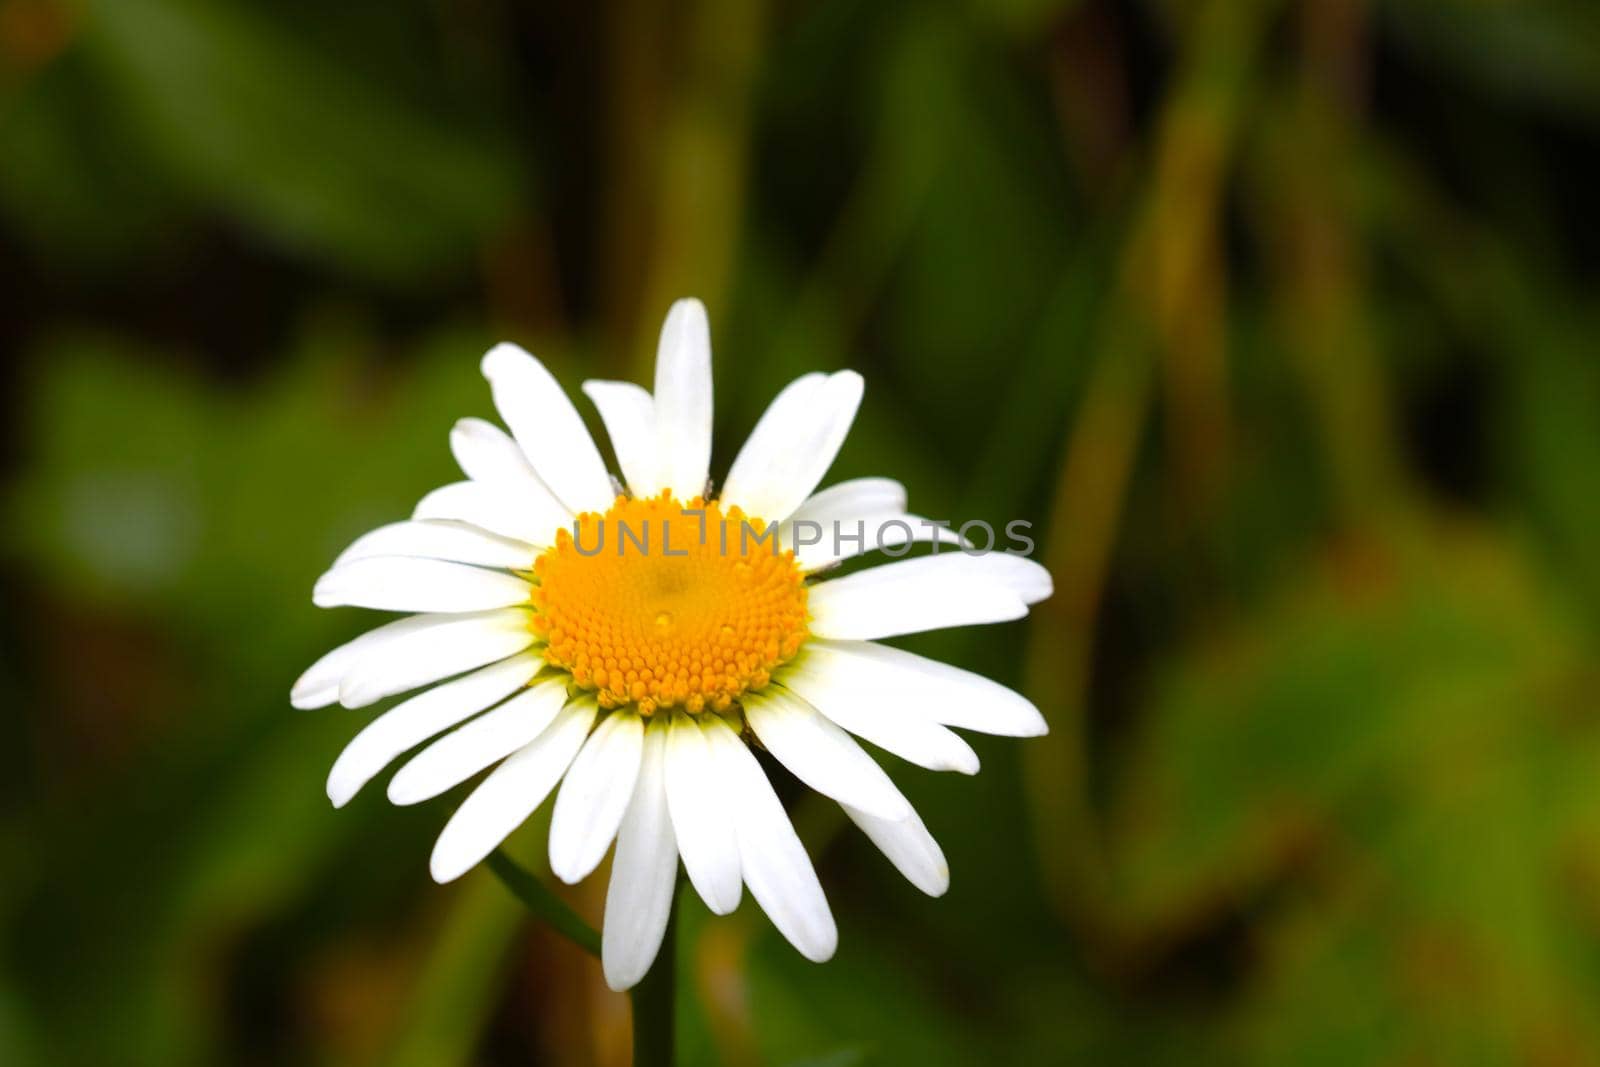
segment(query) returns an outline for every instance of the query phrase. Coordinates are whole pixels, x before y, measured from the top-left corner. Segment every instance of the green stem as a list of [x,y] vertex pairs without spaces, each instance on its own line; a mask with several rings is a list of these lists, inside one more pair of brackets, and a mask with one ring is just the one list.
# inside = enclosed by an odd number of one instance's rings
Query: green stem
[[601,949],[600,935],[556,895],[539,879],[518,864],[499,848],[488,857],[488,866],[508,889],[535,915],[546,922],[557,932],[593,956],[599,957]]
[[652,968],[631,992],[633,1019],[633,1067],[672,1067],[675,1061],[675,1012],[677,899],[680,894],[675,893],[662,943]]
[[[677,897],[676,891],[663,940],[652,969],[630,993],[633,1014],[635,1067],[672,1067],[675,1061],[675,1013]],[[488,867],[528,910],[570,941],[597,958],[601,950],[600,935],[537,878],[499,848],[488,857]]]

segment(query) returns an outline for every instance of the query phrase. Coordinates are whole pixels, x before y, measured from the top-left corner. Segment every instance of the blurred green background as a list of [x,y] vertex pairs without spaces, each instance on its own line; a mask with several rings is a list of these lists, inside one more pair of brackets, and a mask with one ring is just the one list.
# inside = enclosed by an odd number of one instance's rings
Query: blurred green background
[[[975,780],[895,768],[950,857],[949,896],[927,901],[815,799],[781,779],[840,921],[841,950],[828,966],[805,964],[751,905],[715,922],[690,897],[680,967],[682,1061],[730,1064],[1600,1064],[1600,208],[1600,6],[1589,0],[1270,0],[525,4],[504,0],[0,0],[0,507],[4,507],[0,751],[0,1065],[497,1065],[626,1063],[629,1014],[590,960],[535,926],[485,870],[440,889],[426,875],[429,846],[462,792],[400,811],[372,787],[337,814],[322,794],[329,761],[372,712],[290,710],[289,683],[319,653],[374,619],[311,608],[311,582],[341,546],[453,476],[445,435],[457,416],[493,414],[476,360],[494,340],[516,339],[546,359],[570,389],[589,376],[648,378],[656,331],[672,298],[698,294],[713,314],[719,474],[777,386],[805,369],[855,366],[869,381],[862,415],[829,480],[872,473],[902,478],[921,514],[1031,522],[1058,591],[1028,622],[906,642],[1024,689],[1053,725],[1039,741],[976,740],[985,768]],[[602,877],[567,894],[597,920]],[[513,849],[537,863],[543,827],[530,824]]]

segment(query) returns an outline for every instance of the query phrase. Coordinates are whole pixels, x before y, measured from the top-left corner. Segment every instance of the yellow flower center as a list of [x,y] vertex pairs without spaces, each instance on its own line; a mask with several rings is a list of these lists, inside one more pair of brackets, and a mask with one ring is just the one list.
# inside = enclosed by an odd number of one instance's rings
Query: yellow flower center
[[668,707],[724,711],[745,692],[767,686],[773,669],[795,656],[806,636],[807,590],[792,551],[777,551],[775,527],[697,497],[684,504],[667,493],[651,499],[618,498],[605,514],[586,513],[534,562],[533,627],[547,642],[545,661],[568,671],[578,686],[594,691],[603,707],[635,704],[643,715]]

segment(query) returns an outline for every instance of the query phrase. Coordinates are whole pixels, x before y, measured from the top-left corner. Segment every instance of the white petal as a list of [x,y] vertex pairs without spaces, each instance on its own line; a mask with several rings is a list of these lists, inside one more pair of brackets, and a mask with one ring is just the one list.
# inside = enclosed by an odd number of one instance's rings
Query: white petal
[[[907,495],[903,485],[888,478],[862,478],[849,480],[813,494],[780,526],[779,543],[795,550],[797,561],[803,570],[815,570],[830,563],[879,547],[877,538],[888,519],[906,515]],[[898,528],[890,527],[888,532],[893,535]],[[883,547],[894,547],[886,541]]]
[[338,701],[341,681],[362,655],[376,649],[389,640],[403,636],[416,628],[411,619],[401,619],[369,631],[332,650],[321,657],[298,678],[292,687],[290,697],[291,703],[295,708],[308,709],[327,706]]
[[660,947],[671,912],[676,879],[678,855],[665,792],[666,723],[657,715],[646,729],[637,782],[618,834],[606,898],[602,940],[602,965],[608,987],[619,992],[634,986],[649,970]]
[[741,872],[733,824],[728,814],[728,798],[718,777],[719,769],[705,735],[695,725],[695,716],[675,713],[668,728],[666,759],[666,793],[678,848],[690,880],[713,913],[728,914],[737,907],[741,896]]
[[766,749],[793,774],[811,788],[840,802],[891,820],[907,817],[911,807],[878,764],[845,732],[790,691],[771,686],[766,693],[747,695],[743,700],[748,724]]
[[385,556],[406,556],[445,560],[503,569],[530,569],[540,550],[527,542],[502,536],[464,522],[453,520],[398,521],[375,529],[357,539],[335,561],[333,568],[361,559]]
[[407,805],[424,801],[445,792],[529,743],[550,725],[567,700],[564,678],[555,678],[538,683],[499,706],[438,739],[400,768],[388,786],[388,799],[396,805]]
[[496,405],[530,463],[559,500],[572,512],[607,511],[614,499],[610,479],[598,450],[572,403],[545,366],[524,350],[512,344],[499,344],[483,358],[482,371],[491,384]]
[[441,560],[401,556],[362,558],[336,567],[319,578],[313,592],[313,603],[320,607],[354,606],[382,610],[417,612],[467,612],[515,606],[529,602],[532,588],[527,581],[510,573]]
[[873,699],[896,703],[943,725],[1003,736],[1042,736],[1049,728],[1036,706],[1020,694],[981,675],[900,649],[868,642],[811,639],[800,653],[816,671],[848,676],[848,683]]
[[926,894],[937,897],[945,893],[949,885],[949,870],[944,854],[914,810],[902,820],[887,820],[843,804],[844,811],[907,879]]
[[852,423],[862,395],[862,378],[853,371],[842,371],[829,376],[812,374],[801,377],[784,389],[769,406],[732,465],[721,496],[724,505],[739,505],[748,515],[775,522],[786,518],[804,502],[832,463]]
[[712,388],[710,336],[705,308],[698,299],[678,300],[669,311],[662,328],[657,355],[654,401],[656,438],[662,488],[669,488],[680,501],[703,494],[708,476],[712,439]]
[[631,492],[637,497],[647,497],[659,491],[661,484],[654,426],[654,403],[648,391],[631,382],[591,380],[583,383],[582,389],[598,410],[605,426],[624,478]]
[[806,572],[815,571],[844,559],[868,552],[893,549],[908,544],[932,541],[959,546],[962,541],[956,532],[911,513],[900,511],[869,514],[820,521],[797,515],[784,523],[779,536],[780,543],[795,550],[797,564]]
[[975,556],[960,552],[947,553],[886,564],[812,586],[807,602],[813,617],[811,631],[818,636],[841,639],[874,639],[949,627],[1008,621],[1026,616],[1028,605],[1050,595],[1050,577],[1043,567],[1022,557],[997,552]]
[[[974,555],[963,552],[949,558],[966,562],[958,564],[944,563],[938,567],[961,567],[969,569],[973,575],[987,581],[997,581],[1003,584],[1030,606],[1051,597],[1053,590],[1053,580],[1047,569],[1032,559],[1007,552],[990,552]],[[930,570],[936,570],[931,559],[906,562],[930,564]]]
[[878,639],[945,628],[1003,622],[1024,618],[1028,608],[1019,598],[1000,587],[967,581],[953,580],[935,585],[900,587],[887,583],[851,581],[872,572],[864,571],[851,576],[817,584],[810,590],[811,632],[819,636],[855,640]]
[[615,836],[633,791],[640,765],[644,728],[639,715],[626,712],[615,712],[607,716],[585,744],[565,777],[556,801],[549,833],[549,853],[552,873],[569,884],[577,882],[594,870]]
[[457,420],[451,429],[449,440],[451,451],[462,471],[469,479],[493,485],[518,482],[539,478],[513,437],[492,423],[482,418],[466,417]]
[[724,815],[735,823],[742,874],[754,897],[782,934],[807,958],[820,963],[832,957],[837,945],[837,930],[815,871],[788,817],[756,759],[737,736],[719,717],[704,716],[703,728],[712,744],[719,783],[725,792]]
[[422,498],[413,511],[413,520],[450,520],[464,522],[499,535],[543,547],[553,544],[558,529],[571,527],[571,518],[553,524],[536,499],[528,495],[505,492],[487,483],[467,481],[449,484],[434,490]]
[[807,656],[803,648],[801,655],[775,673],[776,680],[802,697],[833,722],[852,733],[916,765],[935,770],[952,770],[974,775],[979,768],[978,756],[964,740],[943,726],[909,708],[895,694],[886,694],[871,685],[878,676],[873,665],[850,659],[831,659]]
[[503,659],[528,647],[534,638],[527,611],[515,608],[460,614],[433,614],[413,616],[385,626],[386,638],[360,654],[341,677],[339,699],[345,707],[363,707],[389,696]]
[[804,518],[820,522],[849,518],[854,516],[903,512],[907,509],[908,498],[904,486],[895,480],[879,477],[869,477],[847,480],[813,494],[792,514],[794,519]]
[[545,731],[507,758],[470,794],[448,822],[437,841],[430,860],[430,873],[439,883],[451,882],[483,859],[536,810],[563,775],[583,743],[598,710],[593,698],[581,698],[564,707]]
[[497,426],[485,420],[471,417],[458,420],[450,434],[451,449],[463,471],[472,481],[484,484],[498,493],[516,497],[520,506],[534,515],[543,528],[554,529],[570,524],[573,516],[539,476],[516,442]]
[[525,652],[414,696],[373,720],[352,739],[335,761],[327,780],[327,793],[335,807],[342,807],[369,781],[398,756],[413,747],[507,697],[530,681],[543,663],[535,653]]

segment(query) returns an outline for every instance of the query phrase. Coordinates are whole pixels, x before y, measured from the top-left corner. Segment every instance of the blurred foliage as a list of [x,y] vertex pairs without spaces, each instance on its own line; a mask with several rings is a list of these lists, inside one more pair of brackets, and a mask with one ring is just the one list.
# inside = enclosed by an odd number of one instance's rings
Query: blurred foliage
[[[665,303],[693,292],[714,314],[719,472],[776,387],[803,369],[856,366],[868,376],[868,399],[832,477],[892,474],[927,515],[1030,521],[1058,593],[1028,622],[907,642],[1025,689],[1053,723],[1046,740],[976,740],[986,768],[975,780],[896,770],[951,859],[949,896],[924,900],[833,813],[780,776],[841,922],[841,951],[825,968],[800,960],[750,904],[726,920],[684,902],[679,1050],[684,1063],[1600,1064],[1600,670],[1600,360],[1600,214],[1600,8],[1586,0],[1103,0],[535,5],[215,0],[0,0],[0,343],[5,344],[3,741],[0,770],[0,1064],[415,1064],[626,1063],[628,1014],[589,959],[536,928],[485,871],[441,890],[426,877],[426,853],[455,798],[394,810],[374,787],[336,814],[321,792],[328,762],[369,713],[289,710],[287,686],[311,658],[367,621],[310,608],[309,585],[339,547],[453,475],[444,437],[455,417],[492,414],[476,357],[503,336],[543,355],[571,389],[587,376],[646,378]],[[544,834],[536,818],[513,848],[537,866]],[[569,895],[597,918],[603,878]]]

